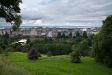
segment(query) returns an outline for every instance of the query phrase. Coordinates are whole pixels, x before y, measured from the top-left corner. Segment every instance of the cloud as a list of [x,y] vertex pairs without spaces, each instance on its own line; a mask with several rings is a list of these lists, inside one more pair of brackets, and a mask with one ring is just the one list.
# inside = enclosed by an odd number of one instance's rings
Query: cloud
[[41,19],[41,23],[43,22],[47,23],[46,22],[56,23],[58,22],[62,23],[65,22],[69,22],[77,20],[91,20],[95,21],[96,20],[100,21],[104,20],[106,16],[111,15],[112,15],[112,1],[110,0],[23,0],[23,4],[21,4],[21,14],[23,18],[23,19],[34,20],[38,20],[40,21]]

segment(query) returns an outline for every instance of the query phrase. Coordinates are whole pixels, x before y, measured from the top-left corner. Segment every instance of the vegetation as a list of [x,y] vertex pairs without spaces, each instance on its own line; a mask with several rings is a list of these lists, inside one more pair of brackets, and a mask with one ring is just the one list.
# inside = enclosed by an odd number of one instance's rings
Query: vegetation
[[5,0],[0,0],[0,17],[2,17],[6,19],[6,22],[10,22],[13,26],[13,30],[15,31],[16,29],[17,31],[22,21],[21,20],[21,16],[17,13],[20,13],[20,9],[19,4],[23,1],[19,0],[7,0],[3,1]]
[[79,45],[79,49],[81,54],[81,56],[90,56],[91,54],[90,55],[91,51],[90,47],[92,46],[89,46],[89,41],[86,39],[85,39],[81,41]]
[[[7,57],[13,66],[20,70],[24,70],[21,72],[26,73],[31,73],[31,75],[112,75],[112,69],[110,69],[106,67],[105,66],[95,62],[93,58],[87,57],[83,57],[81,58],[82,62],[81,64],[77,64],[73,63],[70,62],[70,57],[66,55],[59,56],[55,56],[47,57],[44,55],[41,56],[39,60],[34,60],[36,61],[28,60],[27,58],[27,54],[25,53],[13,52],[8,54],[10,55]],[[18,73],[21,71],[16,71],[15,70],[17,69],[13,68],[12,67],[13,71],[15,71],[13,74],[10,75],[29,75],[27,74],[22,74]],[[5,69],[4,73],[8,71],[5,70],[10,69],[10,67],[7,67],[7,69]],[[2,74],[0,74],[0,75],[4,75]],[[9,74],[4,74],[7,75]]]
[[38,51],[34,49],[31,49],[28,54],[28,59],[33,60],[39,59],[38,58],[40,55]]
[[12,65],[8,60],[7,58],[7,61],[5,56],[2,57],[0,57],[0,75],[32,75],[30,73],[22,68],[19,68]]
[[48,38],[49,39],[40,39],[42,40],[37,39],[33,41],[32,42],[33,48],[38,49],[38,51],[42,54],[46,54],[50,52],[50,55],[54,55],[53,56],[57,55],[61,55],[68,54],[72,51],[71,44],[67,42],[65,44],[65,39],[64,41],[56,39],[57,40],[52,40]]
[[79,50],[76,50],[72,52],[71,55],[71,61],[74,63],[80,63],[81,61],[80,57],[81,59],[80,51]]
[[94,43],[93,47],[95,52],[95,56],[97,61],[102,63],[108,66],[108,67],[112,67],[112,43],[111,45],[112,41],[112,16],[111,16],[107,17],[107,18],[104,22],[103,20],[103,25],[100,32],[95,36]]
[[[23,44],[16,42],[22,37],[19,35],[12,37],[11,38],[7,32],[3,35],[0,35],[0,75],[112,75],[112,65],[112,43],[111,45],[112,39],[112,16],[109,16],[104,22],[103,20],[103,25],[100,32],[94,37],[94,43],[93,40],[93,35],[88,36],[88,34],[85,30],[82,35],[78,30],[75,34],[77,35],[73,36],[72,35],[71,31],[67,36],[66,33],[66,32],[61,33],[61,32],[58,33],[57,38],[49,38],[45,37],[41,38],[33,39],[28,38],[26,43],[25,45],[21,45]],[[0,17],[5,18],[6,22],[8,22],[12,24],[13,31],[19,31],[19,27],[22,22],[21,17],[18,13],[20,13],[20,9],[19,4],[22,3],[22,0],[0,0]],[[89,55],[93,54],[98,62],[102,63],[109,67],[109,68],[106,67],[101,64],[96,63],[93,58],[86,56],[91,56]],[[93,52],[91,49],[93,44]],[[22,52],[28,52],[26,53],[20,53]],[[76,63],[82,63],[80,64],[74,64]],[[72,56],[67,56],[70,54]],[[43,54],[42,56],[41,58],[41,54]],[[31,61],[34,60],[36,61]],[[71,63],[70,61],[71,59]]]

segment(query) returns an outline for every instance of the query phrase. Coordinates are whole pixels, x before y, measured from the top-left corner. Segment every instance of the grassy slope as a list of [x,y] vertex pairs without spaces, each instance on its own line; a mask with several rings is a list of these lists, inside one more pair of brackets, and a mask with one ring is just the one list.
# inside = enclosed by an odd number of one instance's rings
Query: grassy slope
[[38,60],[34,61],[31,61],[27,59],[27,55],[23,53],[11,53],[8,58],[10,59],[10,60],[15,66],[24,68],[25,69],[29,71],[29,72],[33,72],[34,74],[45,75],[112,75],[112,69],[109,69],[102,65],[101,64],[95,63],[93,59],[88,57],[82,58],[82,62],[81,64],[77,64],[71,63],[68,56],[64,56],[48,57],[43,57]]

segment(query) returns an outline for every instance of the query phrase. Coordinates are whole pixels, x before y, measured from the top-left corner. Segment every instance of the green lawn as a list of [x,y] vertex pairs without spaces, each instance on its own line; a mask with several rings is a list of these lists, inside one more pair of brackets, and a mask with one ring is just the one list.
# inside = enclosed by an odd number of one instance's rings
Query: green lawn
[[72,63],[71,64],[69,56],[58,56],[50,57],[42,56],[39,60],[33,61],[28,60],[27,58],[27,54],[23,53],[15,52],[17,53],[10,53],[8,57],[8,58],[12,64],[13,65],[17,67],[22,68],[26,70],[31,73],[35,74],[36,75],[112,75],[112,69],[110,69],[102,65],[95,62],[93,58],[87,57],[83,57],[82,59],[82,63],[78,64]]

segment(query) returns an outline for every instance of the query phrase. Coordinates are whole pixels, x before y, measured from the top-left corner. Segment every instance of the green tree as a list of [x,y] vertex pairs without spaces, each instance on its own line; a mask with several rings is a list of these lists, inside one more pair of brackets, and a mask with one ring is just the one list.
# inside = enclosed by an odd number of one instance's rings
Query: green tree
[[107,17],[105,21],[103,21],[103,25],[99,33],[95,36],[94,41],[93,48],[95,52],[95,56],[97,60],[98,61],[108,66],[108,67],[112,67],[112,16],[108,16],[110,17]]
[[80,45],[79,49],[81,54],[81,56],[89,56],[90,54],[90,48],[89,43],[87,39],[85,39],[81,41],[79,45]]
[[80,57],[81,59],[80,51],[78,45],[77,48],[74,44],[72,48],[73,52],[70,54],[71,58],[71,62],[76,63],[80,63],[81,61]]
[[57,38],[61,38],[61,32],[58,32]]
[[72,38],[72,32],[69,33],[69,38]]
[[31,42],[30,38],[28,38],[24,47],[25,52],[30,50],[32,46],[32,42]]
[[61,36],[62,38],[66,38],[66,36],[64,32],[63,32]]
[[79,31],[76,32],[76,37],[81,37],[81,35]]
[[[18,29],[17,26],[18,28],[21,22],[21,18],[19,14],[17,13],[20,13],[20,9],[19,4],[23,2],[20,0],[0,0],[0,17],[5,18],[6,22],[10,22],[12,24],[14,28],[13,29],[15,30]],[[15,29],[15,28],[16,28],[17,29]]]
[[83,35],[82,37],[86,39],[87,38],[88,38],[86,30],[85,32],[84,30]]
[[6,49],[9,45],[9,34],[6,32],[3,36],[3,42],[4,48],[2,49]]
[[81,41],[82,39],[80,32],[79,34],[79,30],[78,32],[77,30],[75,38],[73,39],[75,39],[74,42],[77,46]]

